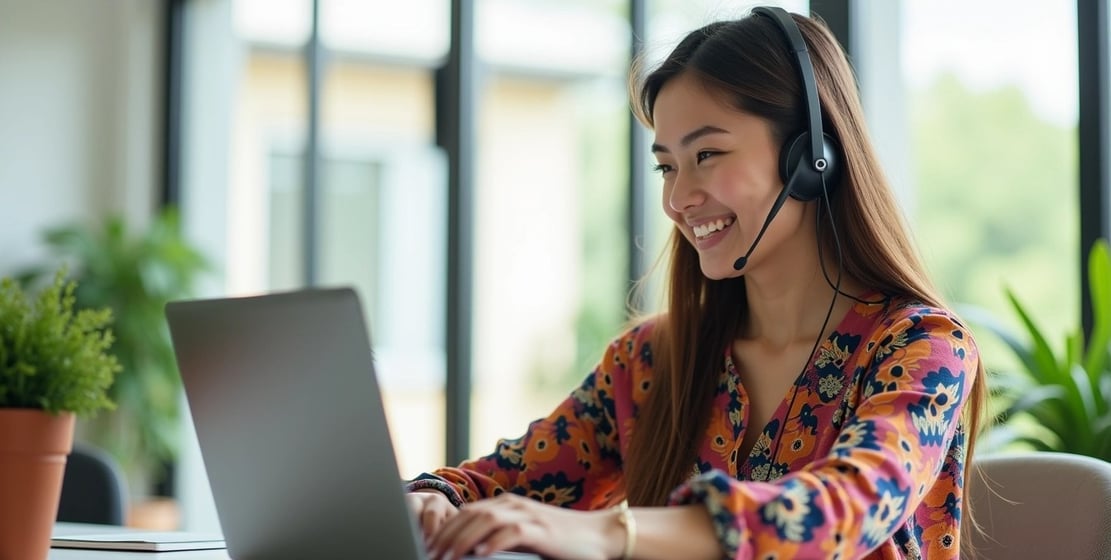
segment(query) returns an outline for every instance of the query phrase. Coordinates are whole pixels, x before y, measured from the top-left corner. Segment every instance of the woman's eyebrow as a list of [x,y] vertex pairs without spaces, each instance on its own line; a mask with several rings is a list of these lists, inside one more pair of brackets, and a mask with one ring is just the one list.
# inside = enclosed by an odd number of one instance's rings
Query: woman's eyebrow
[[[686,147],[696,140],[706,135],[728,133],[727,130],[711,125],[705,125],[685,135],[680,141],[680,147]],[[651,149],[651,153],[662,152],[670,152],[667,148],[661,144],[653,143]]]

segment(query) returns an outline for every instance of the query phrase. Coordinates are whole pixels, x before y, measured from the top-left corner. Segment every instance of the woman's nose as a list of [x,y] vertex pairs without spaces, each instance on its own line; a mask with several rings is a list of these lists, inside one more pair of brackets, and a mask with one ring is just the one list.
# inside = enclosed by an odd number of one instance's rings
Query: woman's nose
[[705,192],[699,184],[696,177],[677,173],[667,200],[669,207],[676,212],[682,212],[698,206],[704,203],[706,199]]

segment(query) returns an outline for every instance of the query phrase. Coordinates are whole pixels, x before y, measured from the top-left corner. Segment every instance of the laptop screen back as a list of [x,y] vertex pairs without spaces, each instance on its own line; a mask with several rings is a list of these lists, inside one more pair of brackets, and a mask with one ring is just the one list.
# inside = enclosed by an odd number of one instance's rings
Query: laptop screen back
[[236,559],[372,558],[415,559],[423,557],[414,521],[407,509],[374,371],[369,338],[356,292],[346,288],[295,292],[252,297],[174,302],[165,307],[174,347],[229,555]]

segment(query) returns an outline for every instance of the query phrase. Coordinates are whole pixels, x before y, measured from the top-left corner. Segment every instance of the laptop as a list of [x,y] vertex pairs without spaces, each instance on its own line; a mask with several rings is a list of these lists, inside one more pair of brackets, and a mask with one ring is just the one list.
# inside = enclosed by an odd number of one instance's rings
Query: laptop
[[[417,522],[407,506],[374,370],[370,341],[357,292],[349,288],[307,290],[248,297],[170,302],[165,309],[176,356],[229,556],[235,560],[336,559],[378,558],[424,560],[426,555]],[[534,554],[503,553],[495,558],[540,559]]]

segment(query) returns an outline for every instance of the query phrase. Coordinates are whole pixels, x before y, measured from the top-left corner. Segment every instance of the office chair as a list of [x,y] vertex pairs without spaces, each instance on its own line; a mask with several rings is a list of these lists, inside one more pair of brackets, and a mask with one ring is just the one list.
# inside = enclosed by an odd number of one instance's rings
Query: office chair
[[66,462],[62,488],[57,517],[57,521],[114,525],[125,525],[126,491],[123,475],[115,460],[104,451],[84,444],[75,444],[73,449]]
[[980,560],[1024,560],[1028,559],[1111,560],[1111,463],[1093,458],[1073,454],[1049,452],[1032,452],[1019,454],[986,456],[975,460],[976,469],[970,469],[969,496],[974,516],[984,533],[972,531],[973,558]]

